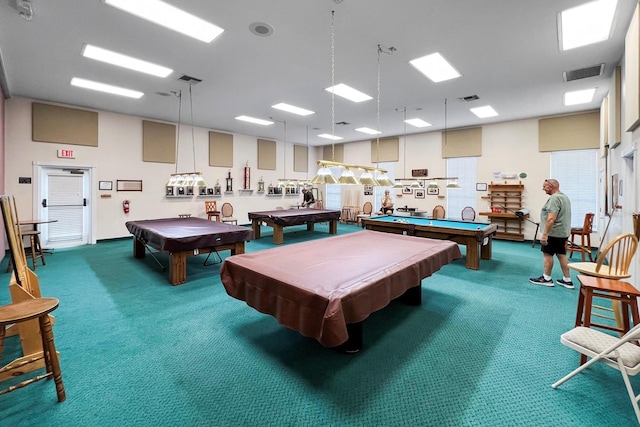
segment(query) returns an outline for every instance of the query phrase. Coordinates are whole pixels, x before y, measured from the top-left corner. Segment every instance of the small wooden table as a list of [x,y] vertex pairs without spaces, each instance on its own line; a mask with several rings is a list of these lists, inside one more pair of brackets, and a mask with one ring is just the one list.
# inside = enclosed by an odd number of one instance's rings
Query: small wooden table
[[[576,315],[575,326],[580,326],[589,327],[593,326],[618,332],[625,333],[629,331],[631,327],[629,319],[629,307],[631,310],[631,316],[634,325],[640,323],[640,318],[637,299],[640,295],[640,291],[627,282],[611,279],[582,275],[578,275],[577,278],[581,285]],[[618,306],[621,308],[622,316],[622,325],[613,326],[591,322],[592,308],[592,302],[594,297],[604,298],[619,302]]]

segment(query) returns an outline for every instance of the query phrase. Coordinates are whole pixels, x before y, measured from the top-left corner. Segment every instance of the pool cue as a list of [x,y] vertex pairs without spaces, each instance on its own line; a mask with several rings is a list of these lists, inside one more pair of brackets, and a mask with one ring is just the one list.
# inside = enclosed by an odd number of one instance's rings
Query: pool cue
[[606,235],[608,231],[614,212],[615,214],[616,208],[614,207],[609,215],[609,220],[606,227],[604,232],[600,239],[600,243],[596,252],[595,259],[597,260],[601,250],[602,246],[602,244],[605,240]]

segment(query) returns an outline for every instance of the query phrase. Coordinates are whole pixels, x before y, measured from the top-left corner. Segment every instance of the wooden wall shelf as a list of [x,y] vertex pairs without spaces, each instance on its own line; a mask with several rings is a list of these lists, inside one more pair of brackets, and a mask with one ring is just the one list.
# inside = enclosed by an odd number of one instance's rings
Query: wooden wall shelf
[[518,184],[498,184],[492,182],[488,187],[489,192],[487,196],[481,197],[489,200],[490,212],[480,212],[479,215],[487,216],[491,222],[496,224],[498,227],[495,238],[505,240],[520,241],[524,241],[524,221],[530,215],[517,216],[514,212],[523,208],[523,196],[524,186],[521,182]]

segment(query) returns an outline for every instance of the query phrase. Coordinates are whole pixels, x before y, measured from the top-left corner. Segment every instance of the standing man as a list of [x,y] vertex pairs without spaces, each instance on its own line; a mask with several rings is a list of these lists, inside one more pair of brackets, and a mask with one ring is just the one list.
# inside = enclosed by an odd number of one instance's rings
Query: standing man
[[303,195],[303,200],[302,207],[307,207],[312,208],[315,203],[315,200],[313,194],[306,188],[305,187],[302,191]]
[[553,287],[552,271],[554,262],[553,255],[557,256],[562,270],[563,275],[562,279],[555,280],[557,284],[572,290],[574,286],[571,280],[566,253],[566,244],[570,235],[571,227],[571,204],[569,198],[564,194],[560,190],[558,181],[554,179],[546,179],[543,184],[543,190],[550,196],[541,211],[541,217],[542,235],[540,239],[541,246],[541,250],[543,254],[543,267],[544,271],[543,275],[537,278],[530,278],[529,281],[534,284]]

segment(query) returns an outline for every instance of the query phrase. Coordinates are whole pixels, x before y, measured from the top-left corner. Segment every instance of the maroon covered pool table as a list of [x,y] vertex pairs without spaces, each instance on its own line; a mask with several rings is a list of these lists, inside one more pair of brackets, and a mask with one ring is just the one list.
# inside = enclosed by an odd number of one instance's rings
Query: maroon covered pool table
[[169,282],[173,285],[180,285],[187,281],[186,262],[187,257],[214,251],[230,250],[232,254],[243,254],[245,249],[244,242],[252,240],[252,231],[245,227],[206,220],[201,218],[167,218],[150,220],[129,221],[125,224],[130,233],[135,237],[133,243],[133,253],[135,258],[144,258],[146,245],[159,250],[169,252]]
[[260,312],[274,316],[280,324],[313,338],[326,347],[345,345],[345,349],[359,351],[362,339],[362,322],[372,313],[388,305],[390,301],[402,296],[412,304],[421,304],[421,280],[431,275],[450,262],[461,257],[461,252],[455,242],[376,232],[365,230],[344,235],[228,257],[223,263],[220,273],[223,285],[230,296],[243,301]]
[[254,212],[249,212],[248,217],[252,222],[252,226],[255,240],[260,238],[261,231],[260,228],[262,224],[273,227],[273,244],[282,244],[284,240],[284,227],[298,225],[306,224],[309,231],[314,231],[314,223],[323,222],[329,222],[329,230],[330,234],[337,234],[337,224],[340,217],[340,211],[334,210],[312,209],[303,208],[303,209],[278,210]]

